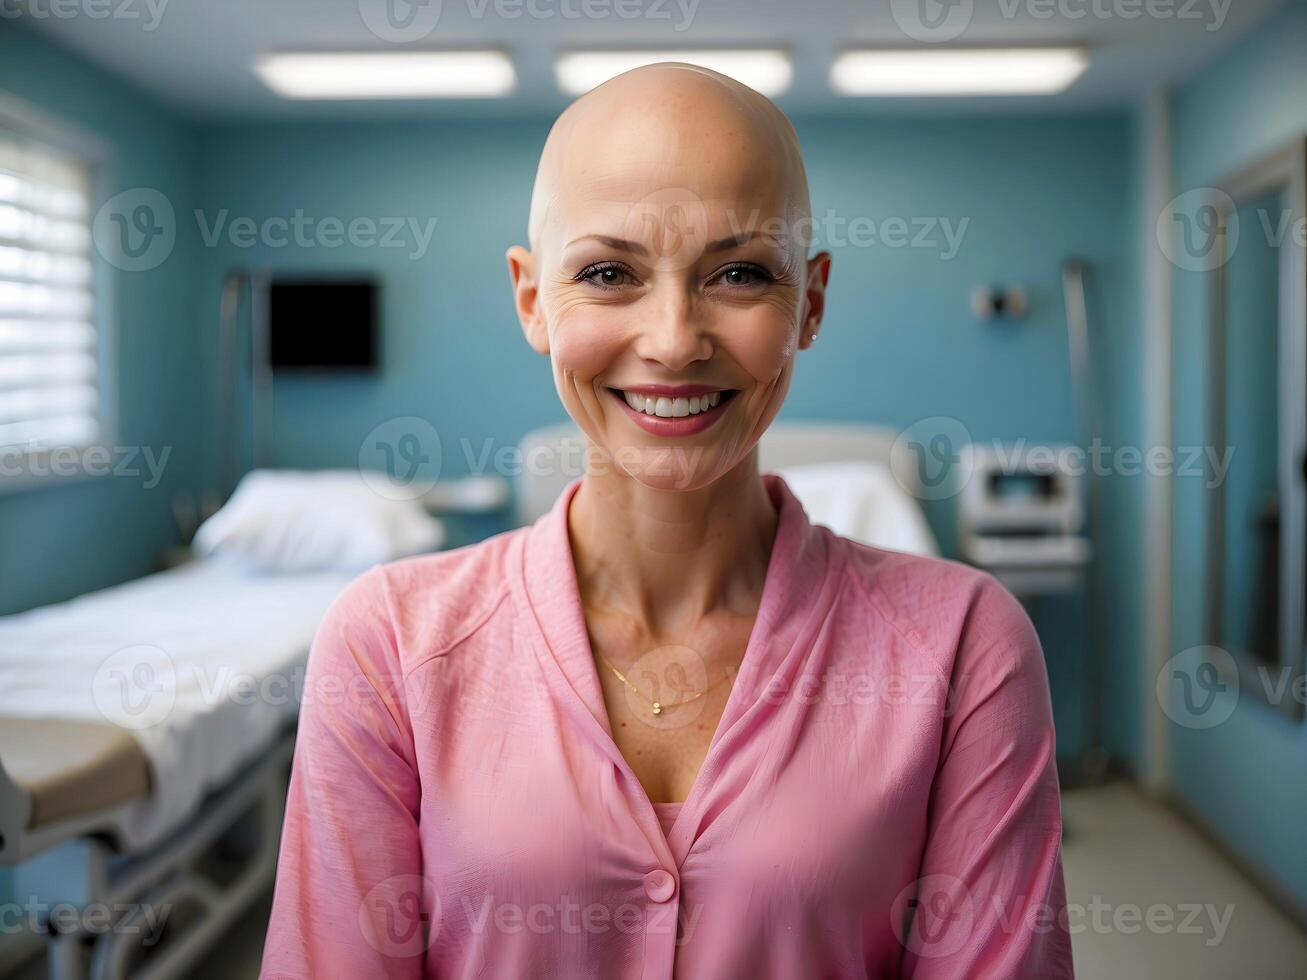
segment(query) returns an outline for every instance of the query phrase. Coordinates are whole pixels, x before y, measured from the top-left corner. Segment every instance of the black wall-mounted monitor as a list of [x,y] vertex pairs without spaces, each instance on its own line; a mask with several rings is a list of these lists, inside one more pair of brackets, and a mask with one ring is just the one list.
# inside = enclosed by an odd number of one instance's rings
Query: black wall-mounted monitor
[[379,358],[378,288],[376,282],[365,278],[274,278],[268,288],[268,341],[270,366],[277,371],[314,372],[371,372],[377,370]]

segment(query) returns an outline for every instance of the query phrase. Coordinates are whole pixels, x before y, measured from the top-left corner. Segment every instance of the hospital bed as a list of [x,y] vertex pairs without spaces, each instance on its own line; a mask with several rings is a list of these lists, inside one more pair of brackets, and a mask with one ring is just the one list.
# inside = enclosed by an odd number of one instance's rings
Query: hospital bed
[[[46,929],[51,977],[176,977],[272,879],[304,665],[312,637],[324,611],[353,575],[334,570],[264,576],[214,557],[65,602],[0,619],[0,864],[12,866],[14,900]],[[150,915],[188,919],[138,968],[136,961]],[[235,865],[218,881],[201,870],[218,845]],[[25,944],[10,937],[9,960],[32,951],[30,934]],[[113,919],[113,929],[97,927],[90,911]],[[56,906],[68,919],[54,922]]]
[[[812,521],[859,542],[887,549],[934,556],[940,551],[919,505],[920,487],[915,457],[893,429],[875,424],[826,422],[775,422],[759,442],[759,469],[780,474],[803,505]],[[527,434],[520,443],[521,464],[515,487],[518,522],[531,523],[550,509],[564,487],[584,472],[585,438],[575,425],[569,422],[540,429]]]

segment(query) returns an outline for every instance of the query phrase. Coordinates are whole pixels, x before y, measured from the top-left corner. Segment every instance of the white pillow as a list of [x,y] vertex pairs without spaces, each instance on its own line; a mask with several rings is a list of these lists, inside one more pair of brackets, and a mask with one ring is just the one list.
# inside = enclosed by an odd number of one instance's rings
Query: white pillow
[[860,461],[842,461],[802,465],[779,469],[778,473],[802,505],[813,523],[826,525],[835,533],[875,547],[934,557],[938,555],[938,547],[917,501],[898,483],[889,467],[876,463]]
[[255,470],[244,476],[230,500],[197,530],[193,547],[199,555],[229,558],[255,569],[268,572],[300,572],[328,569],[358,572],[382,562],[439,547],[444,538],[444,527],[415,500],[389,500],[370,489],[359,472],[350,470],[299,471],[279,470]]

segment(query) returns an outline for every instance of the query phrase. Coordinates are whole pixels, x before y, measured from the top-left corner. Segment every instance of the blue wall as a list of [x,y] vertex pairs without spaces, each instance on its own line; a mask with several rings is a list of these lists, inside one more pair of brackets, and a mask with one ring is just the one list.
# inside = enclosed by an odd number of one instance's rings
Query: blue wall
[[[1129,204],[1131,135],[1128,116],[876,122],[839,119],[799,119],[816,213],[834,211],[836,221],[941,218],[966,229],[955,258],[931,248],[836,246],[828,319],[822,342],[802,359],[786,413],[793,417],[872,419],[902,426],[933,414],[955,416],[977,437],[1075,438],[1059,274],[1063,256],[1081,254],[1095,265],[1114,325],[1134,318]],[[535,157],[547,130],[547,120],[513,123],[244,125],[203,130],[198,149],[200,208],[209,227],[221,217],[289,218],[298,210],[313,219],[399,216],[438,221],[432,247],[417,261],[401,248],[234,246],[227,235],[201,253],[202,316],[211,323],[222,273],[240,263],[288,270],[355,269],[376,271],[384,282],[385,367],[382,379],[279,381],[276,405],[277,459],[283,465],[350,465],[366,431],[381,420],[408,412],[426,414],[448,438],[489,438],[510,446],[527,429],[562,417],[544,361],[527,350],[513,314],[502,257],[507,246],[521,240]],[[967,310],[971,285],[998,281],[1026,285],[1034,310],[1021,326],[978,324]],[[467,471],[461,453],[445,460],[448,473]],[[509,386],[514,398],[491,398],[492,385]]]
[[[1059,275],[1061,261],[1073,253],[1090,261],[1100,355],[1124,369],[1103,372],[1110,425],[1132,425],[1138,402],[1130,117],[1118,114],[916,121],[798,119],[821,240],[833,244],[834,264],[823,340],[801,359],[785,416],[876,421],[902,427],[929,416],[955,416],[977,438],[1077,441]],[[256,225],[301,213],[306,221],[401,218],[438,222],[430,249],[417,259],[409,248],[239,245],[226,233],[201,248],[198,322],[214,337],[218,291],[225,271],[237,265],[301,271],[350,269],[374,272],[383,282],[384,368],[380,378],[278,380],[275,398],[275,463],[286,466],[352,466],[368,431],[389,419],[417,414],[440,432],[445,474],[469,471],[461,439],[476,447],[509,448],[529,429],[564,418],[545,362],[526,347],[513,312],[502,255],[509,245],[522,240],[534,165],[549,121],[232,125],[204,129],[196,151],[203,228],[246,217]],[[1042,603],[1035,611],[1047,643],[1063,756],[1073,755],[1083,743],[1082,699],[1085,617],[1080,599]],[[1021,284],[1029,291],[1033,310],[1022,324],[981,324],[969,314],[969,290],[978,283]],[[910,239],[922,231],[933,246],[846,243],[868,220],[888,234],[893,217],[906,220]],[[950,501],[930,507],[930,517],[946,548],[954,544]],[[1120,625],[1134,629],[1136,596],[1122,590]],[[1135,553],[1107,548],[1128,583]],[[1120,656],[1137,656],[1137,638],[1120,636]],[[1134,392],[1120,414],[1116,393]],[[1128,527],[1128,501],[1121,516],[1111,527]]]
[[[213,484],[218,302],[221,279],[233,267],[373,272],[383,281],[383,369],[379,378],[279,379],[276,387],[274,462],[282,466],[353,466],[369,430],[389,419],[416,414],[433,422],[444,442],[443,473],[468,472],[468,452],[511,447],[525,430],[563,418],[546,364],[522,342],[507,288],[502,252],[523,237],[533,166],[550,120],[193,125],[23,28],[0,23],[0,82],[51,113],[98,133],[117,149],[115,188],[154,187],[169,197],[177,216],[177,248],[164,265],[148,273],[118,273],[122,424],[118,442],[173,448],[163,486],[144,493],[137,482],[102,479],[0,497],[0,533],[18,545],[0,557],[4,612],[140,575],[171,540],[171,493]],[[877,421],[900,427],[929,416],[954,416],[978,439],[1076,440],[1059,269],[1070,254],[1088,260],[1105,443],[1138,442],[1139,372],[1135,268],[1133,122],[1127,113],[941,119],[799,118],[820,238],[836,255],[823,341],[801,359],[786,416]],[[1103,555],[1113,616],[1104,618],[1110,669],[1109,744],[1127,754],[1137,742],[1138,582],[1138,480],[1107,480]],[[1083,597],[1041,602],[1033,610],[1047,649],[1063,757],[1074,756],[1084,744],[1083,697],[1087,618]],[[1031,296],[1031,313],[1021,324],[979,324],[968,311],[970,288],[979,283],[1022,284]],[[404,219],[400,248],[337,245],[314,235],[324,221]],[[297,215],[309,222],[310,246],[241,245],[249,225]],[[931,503],[928,514],[946,550],[954,547],[952,502]],[[877,243],[859,246],[829,240],[854,231],[872,221]],[[884,242],[897,218],[920,247]],[[425,252],[414,232],[435,219],[435,232]]]
[[[199,402],[194,381],[201,370],[194,298],[194,250],[189,239],[181,239],[168,259],[153,272],[116,274],[117,367],[112,382],[119,394],[119,425],[109,436],[115,446],[151,447],[156,459],[171,446],[160,485],[145,491],[141,477],[103,476],[0,495],[0,614],[55,601],[152,571],[159,552],[173,543],[170,500],[175,491],[195,488],[198,477]],[[0,88],[46,115],[95,136],[110,146],[110,193],[139,186],[156,187],[178,203],[189,201],[194,175],[193,144],[183,122],[158,103],[8,18],[0,19]]]
[[[1227,722],[1203,731],[1173,725],[1173,775],[1178,793],[1233,848],[1307,909],[1307,726],[1296,724],[1244,695]],[[1307,132],[1307,4],[1289,4],[1179,93],[1175,106],[1176,193],[1211,184]],[[1201,275],[1178,270],[1175,275],[1175,437],[1178,444],[1202,444],[1205,440],[1207,350],[1205,330],[1206,297]],[[1175,481],[1173,632],[1175,652],[1203,643],[1204,493],[1201,480]]]

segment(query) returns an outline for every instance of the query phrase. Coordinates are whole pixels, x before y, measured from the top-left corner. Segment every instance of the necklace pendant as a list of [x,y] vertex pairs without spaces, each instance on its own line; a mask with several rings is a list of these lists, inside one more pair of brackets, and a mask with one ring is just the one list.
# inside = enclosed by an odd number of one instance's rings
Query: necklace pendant
[[659,701],[654,701],[652,707],[652,713],[655,715],[660,715],[662,711],[662,706]]

